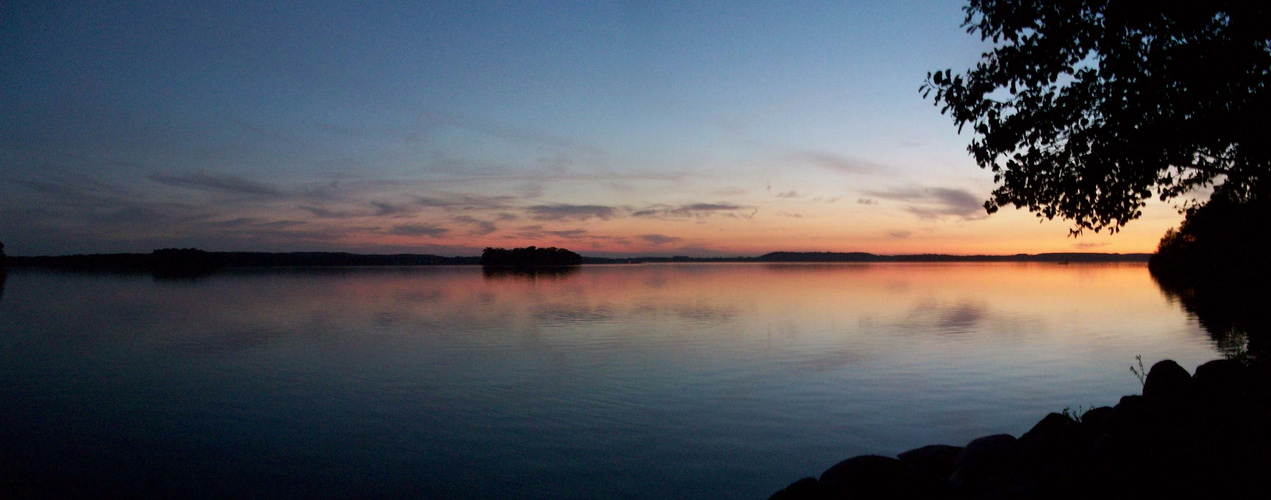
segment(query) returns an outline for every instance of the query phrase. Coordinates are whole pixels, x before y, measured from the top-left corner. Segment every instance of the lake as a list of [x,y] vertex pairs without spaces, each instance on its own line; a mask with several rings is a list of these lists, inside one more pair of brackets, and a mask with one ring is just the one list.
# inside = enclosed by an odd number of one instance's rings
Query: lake
[[974,437],[1003,432],[1020,435],[1049,412],[1112,404],[1142,387],[1129,368],[1139,354],[1146,365],[1170,357],[1189,370],[1222,354],[1198,322],[1154,283],[1144,264],[896,263],[888,264],[684,264],[584,266],[571,272],[532,275],[483,272],[479,266],[230,271],[197,278],[12,270],[0,294],[0,483],[11,489],[79,495],[258,497],[579,498],[760,498],[848,457],[870,453],[891,455],[930,443],[964,444]]

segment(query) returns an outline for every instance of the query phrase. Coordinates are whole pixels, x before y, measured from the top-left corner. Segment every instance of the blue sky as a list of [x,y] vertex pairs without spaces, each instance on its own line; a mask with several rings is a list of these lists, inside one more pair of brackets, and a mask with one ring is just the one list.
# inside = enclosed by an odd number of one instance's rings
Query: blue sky
[[974,166],[954,125],[917,92],[928,70],[970,67],[987,47],[962,29],[961,1],[879,2],[428,2],[10,2],[0,15],[0,240],[16,255],[136,251],[175,246],[223,250],[323,250],[476,254],[483,246],[557,245],[596,255],[653,254],[746,255],[775,250],[989,253],[1089,250],[1150,251],[1162,232],[1180,219],[1171,207],[1153,205],[1120,235],[1067,238],[1068,224],[1009,210],[986,218],[979,206],[992,188],[991,175]]

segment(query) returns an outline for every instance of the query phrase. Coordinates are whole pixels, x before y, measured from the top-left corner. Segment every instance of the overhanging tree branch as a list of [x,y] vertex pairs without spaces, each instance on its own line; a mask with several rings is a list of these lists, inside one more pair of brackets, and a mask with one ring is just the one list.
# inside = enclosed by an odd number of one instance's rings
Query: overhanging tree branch
[[1194,188],[1221,183],[1223,192],[1255,196],[1269,187],[1258,182],[1271,172],[1271,8],[1264,3],[1227,1],[1195,2],[1164,0],[1160,2],[1001,0],[972,0],[966,8],[965,29],[996,45],[975,67],[957,75],[951,70],[930,72],[920,91],[954,121],[960,131],[968,127],[975,136],[967,148],[979,166],[992,170],[998,186],[985,208],[991,212],[1004,205],[1026,208],[1042,217],[1072,220],[1075,234],[1087,229],[1116,231],[1140,215],[1145,200],[1155,194],[1165,200],[1185,195]]

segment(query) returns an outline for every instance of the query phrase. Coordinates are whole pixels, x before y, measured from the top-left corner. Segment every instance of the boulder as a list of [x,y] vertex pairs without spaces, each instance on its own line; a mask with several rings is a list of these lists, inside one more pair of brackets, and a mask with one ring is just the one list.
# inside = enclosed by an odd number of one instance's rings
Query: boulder
[[815,478],[807,477],[795,482],[772,495],[769,500],[832,500],[834,497],[830,489]]
[[1106,418],[1106,432],[1136,432],[1141,430],[1153,420],[1154,414],[1152,406],[1144,396],[1127,395],[1122,397],[1119,402],[1108,414]]
[[1021,474],[1011,473],[988,477],[979,482],[970,492],[973,499],[1010,499],[1037,498],[1039,492],[1035,483]]
[[1241,362],[1229,359],[1221,359],[1207,362],[1197,367],[1193,381],[1193,390],[1204,395],[1214,394],[1219,395],[1226,395],[1243,391],[1248,384],[1248,368]]
[[922,485],[916,472],[908,465],[895,458],[873,455],[852,457],[837,464],[821,474],[820,482],[839,498],[918,498],[924,496]]
[[1234,360],[1224,359],[1207,362],[1198,367],[1192,383],[1191,391],[1196,408],[1196,413],[1205,419],[1216,422],[1226,422],[1229,426],[1231,419],[1244,419],[1252,413],[1250,406],[1256,400],[1250,397],[1252,392],[1248,368],[1243,364]]
[[1057,439],[1063,438],[1075,431],[1078,425],[1076,421],[1066,415],[1058,413],[1050,413],[1040,421],[1026,433],[1020,437],[1019,441],[1051,441]]
[[1103,406],[1089,409],[1081,416],[1080,425],[1084,427],[1090,427],[1095,428],[1105,426],[1108,417],[1114,409],[1111,407]]
[[1078,427],[1079,433],[1083,441],[1083,446],[1089,451],[1098,437],[1108,430],[1109,417],[1114,410],[1112,407],[1104,406],[1091,409],[1082,414],[1079,420]]
[[1173,400],[1181,397],[1187,392],[1192,382],[1192,377],[1188,372],[1172,360],[1162,360],[1152,366],[1146,378],[1143,389],[1143,396],[1154,400]]
[[978,438],[972,441],[959,453],[955,460],[958,469],[950,477],[950,484],[959,488],[972,488],[985,478],[1012,473],[1018,464],[1016,449],[1017,439],[1006,433]]
[[1081,443],[1078,424],[1066,415],[1055,413],[1050,413],[1040,421],[1029,431],[1019,438],[1016,448],[1019,456],[1027,466],[1036,466],[1069,460],[1075,456],[1078,447]]
[[898,457],[900,461],[908,465],[923,478],[942,483],[957,469],[956,458],[963,448],[949,445],[930,445],[900,453]]

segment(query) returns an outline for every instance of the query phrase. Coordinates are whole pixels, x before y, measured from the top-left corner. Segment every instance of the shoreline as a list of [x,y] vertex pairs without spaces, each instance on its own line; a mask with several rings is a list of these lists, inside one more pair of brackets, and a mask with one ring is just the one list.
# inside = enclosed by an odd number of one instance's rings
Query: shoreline
[[[169,249],[150,253],[82,254],[54,256],[8,256],[7,268],[130,269],[179,270],[210,271],[229,268],[409,266],[481,265],[481,257],[447,257],[425,254],[359,254],[339,252],[297,252],[279,253],[257,252],[209,252],[192,249],[173,250]],[[857,252],[849,253],[821,252],[774,252],[755,257],[658,257],[652,256],[623,258],[581,257],[581,264],[590,265],[661,263],[807,263],[974,262],[1030,262],[1064,264],[1081,263],[1148,262],[1150,254],[1085,253],[1056,253],[997,255],[957,255],[939,254],[883,255]]]
[[1172,360],[1157,361],[1143,377],[1143,394],[1123,396],[1115,406],[1096,407],[1077,415],[1068,411],[1048,414],[1021,437],[1001,434],[979,437],[962,446],[935,444],[909,450],[894,457],[863,455],[844,460],[815,477],[805,477],[774,493],[769,500],[816,500],[850,498],[1051,498],[1080,496],[1177,497],[1214,497],[1235,496],[1262,497],[1271,492],[1271,479],[1263,470],[1271,460],[1271,431],[1266,424],[1271,416],[1271,386],[1266,367],[1231,359],[1217,359],[1196,367],[1194,376]]

